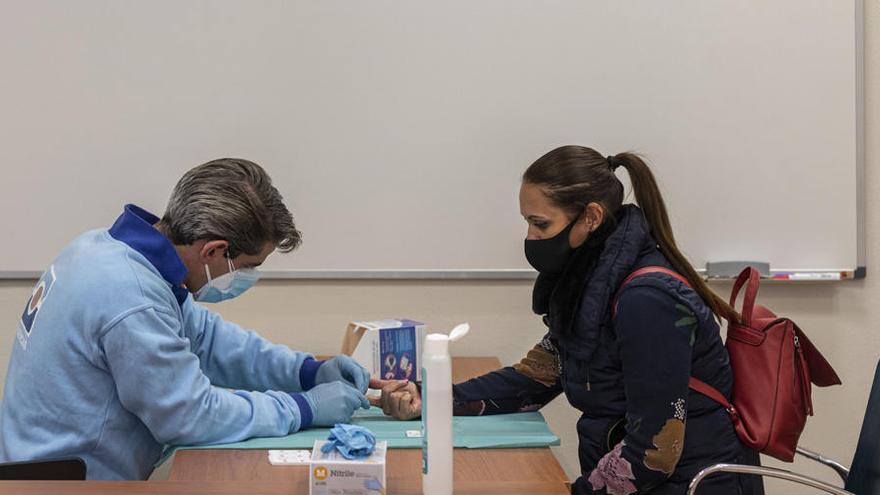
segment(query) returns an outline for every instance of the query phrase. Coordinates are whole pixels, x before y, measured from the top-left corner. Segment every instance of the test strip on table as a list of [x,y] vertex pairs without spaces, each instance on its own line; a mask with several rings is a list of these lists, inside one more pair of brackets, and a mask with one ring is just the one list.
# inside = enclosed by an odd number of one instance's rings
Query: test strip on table
[[269,450],[268,456],[270,464],[275,465],[308,465],[311,459],[311,451],[307,450]]

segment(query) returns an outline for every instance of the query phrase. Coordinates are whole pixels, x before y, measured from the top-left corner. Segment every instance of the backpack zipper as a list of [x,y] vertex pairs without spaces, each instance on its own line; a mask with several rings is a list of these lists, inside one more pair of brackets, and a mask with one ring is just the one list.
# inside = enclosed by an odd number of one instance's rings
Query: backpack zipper
[[811,399],[809,389],[809,380],[805,366],[805,359],[801,345],[797,333],[793,338],[795,350],[794,363],[796,368],[795,373],[796,382],[795,386],[800,388],[801,396],[804,406],[806,414],[812,416],[813,414]]

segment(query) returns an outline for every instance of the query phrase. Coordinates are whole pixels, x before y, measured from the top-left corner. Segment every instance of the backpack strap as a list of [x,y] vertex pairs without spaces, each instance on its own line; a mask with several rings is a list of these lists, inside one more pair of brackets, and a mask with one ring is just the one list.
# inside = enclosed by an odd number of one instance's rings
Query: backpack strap
[[740,274],[735,282],[731,293],[730,302],[730,306],[735,309],[736,301],[741,289],[745,286],[746,290],[743,300],[743,308],[740,313],[741,317],[741,323],[749,328],[752,323],[752,317],[754,312],[755,302],[758,290],[760,277],[758,271],[751,267],[746,267]]
[[688,386],[692,389],[708,397],[724,407],[724,409],[728,412],[735,423],[738,421],[738,413],[734,406],[729,402],[723,394],[713,387],[700,380],[690,376]]
[[688,287],[692,288],[690,283],[685,277],[674,271],[665,267],[659,266],[647,266],[633,272],[625,278],[618,289],[613,301],[612,312],[612,318],[616,317],[620,294],[626,286],[634,279],[641,276],[652,273],[661,273],[673,277],[680,281]]
[[[659,266],[647,266],[633,272],[623,280],[613,300],[612,313],[612,319],[616,316],[620,293],[622,292],[626,285],[636,278],[651,273],[659,273],[673,277],[692,289],[690,282],[682,275],[670,269]],[[735,424],[739,421],[738,414],[735,408],[726,398],[721,392],[704,382],[690,376],[688,386],[692,389],[710,398],[722,406],[730,415]],[[748,279],[749,275],[739,277],[743,280],[738,280],[738,287],[735,291],[736,293]],[[755,287],[754,292],[750,292],[752,305],[754,300],[754,294],[757,290]],[[757,284],[750,284],[751,287]]]

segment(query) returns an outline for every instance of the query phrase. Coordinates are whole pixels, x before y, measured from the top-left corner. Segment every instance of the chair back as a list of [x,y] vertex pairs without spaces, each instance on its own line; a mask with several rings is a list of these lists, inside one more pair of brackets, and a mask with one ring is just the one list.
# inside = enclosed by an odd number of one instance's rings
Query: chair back
[[846,490],[859,495],[880,495],[880,362],[878,362],[859,438],[847,481],[845,485]]

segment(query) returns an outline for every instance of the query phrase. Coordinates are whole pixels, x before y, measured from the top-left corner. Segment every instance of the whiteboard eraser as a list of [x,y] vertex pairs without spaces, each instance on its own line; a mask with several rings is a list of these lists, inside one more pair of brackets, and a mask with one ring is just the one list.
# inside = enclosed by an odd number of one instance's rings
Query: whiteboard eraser
[[722,262],[707,262],[706,267],[706,273],[709,278],[736,278],[746,267],[751,267],[758,271],[761,276],[766,277],[770,277],[770,264],[766,262],[748,261],[724,261]]

